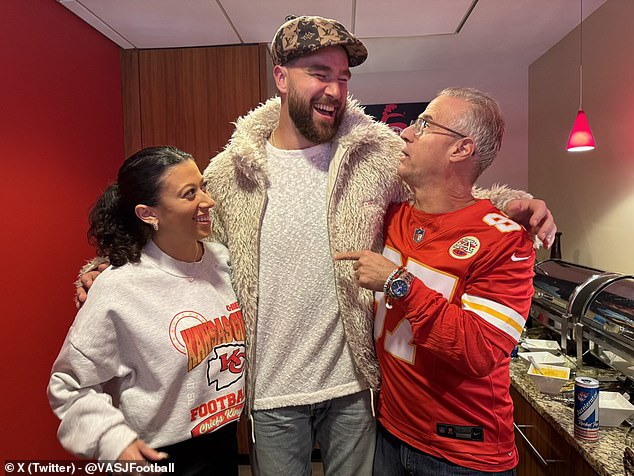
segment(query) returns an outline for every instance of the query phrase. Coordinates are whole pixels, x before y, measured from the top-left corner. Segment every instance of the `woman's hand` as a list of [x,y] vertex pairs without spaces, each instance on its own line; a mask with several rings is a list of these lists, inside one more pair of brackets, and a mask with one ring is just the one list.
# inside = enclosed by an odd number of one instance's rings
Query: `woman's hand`
[[118,459],[119,462],[134,461],[159,461],[168,457],[167,453],[159,452],[150,447],[142,440],[137,439],[123,450]]

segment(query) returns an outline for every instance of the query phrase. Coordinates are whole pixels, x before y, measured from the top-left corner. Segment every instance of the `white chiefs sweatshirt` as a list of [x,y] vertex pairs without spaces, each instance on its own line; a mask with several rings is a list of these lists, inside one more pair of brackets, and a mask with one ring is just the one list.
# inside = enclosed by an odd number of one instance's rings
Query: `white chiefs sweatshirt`
[[244,322],[229,280],[228,252],[224,246],[214,243],[205,243],[205,252],[200,263],[186,263],[172,259],[150,241],[144,250],[140,262],[104,270],[90,290],[89,298],[77,315],[53,367],[48,389],[49,401],[54,412],[61,420],[58,435],[60,441],[67,450],[81,456],[114,461],[138,436],[153,447],[165,446],[213,431],[239,418],[244,404]]

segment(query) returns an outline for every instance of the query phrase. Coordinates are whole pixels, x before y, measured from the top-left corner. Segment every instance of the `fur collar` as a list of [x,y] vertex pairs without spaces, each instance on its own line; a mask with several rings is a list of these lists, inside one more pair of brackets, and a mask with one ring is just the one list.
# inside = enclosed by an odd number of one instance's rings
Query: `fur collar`
[[[235,122],[236,128],[224,152],[229,155],[236,167],[244,176],[253,181],[265,180],[266,172],[266,142],[279,120],[281,101],[279,97],[273,97]],[[387,127],[377,127],[377,124],[371,117],[367,116],[357,100],[349,96],[347,100],[347,106],[338,131],[333,140],[335,147],[342,147],[348,150],[350,154],[354,154],[358,149],[368,147],[380,149],[384,147],[394,148],[396,135]]]

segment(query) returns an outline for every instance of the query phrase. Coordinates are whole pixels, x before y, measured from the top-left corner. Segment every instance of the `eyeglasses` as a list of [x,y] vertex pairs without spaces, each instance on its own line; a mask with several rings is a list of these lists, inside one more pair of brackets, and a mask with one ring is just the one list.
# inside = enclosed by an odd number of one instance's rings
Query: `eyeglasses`
[[[469,137],[466,135],[461,133],[444,126],[426,118],[418,117],[418,118],[410,122],[410,126],[413,126],[415,135],[418,136],[422,135],[425,129],[432,125],[456,135],[462,138]],[[434,131],[429,131],[429,133],[434,133]]]

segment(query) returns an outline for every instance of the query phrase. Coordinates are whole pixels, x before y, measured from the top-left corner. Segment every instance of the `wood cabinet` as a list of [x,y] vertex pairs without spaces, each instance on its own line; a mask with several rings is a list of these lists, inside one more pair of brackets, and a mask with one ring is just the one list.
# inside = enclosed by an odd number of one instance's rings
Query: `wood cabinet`
[[126,157],[143,147],[154,145],[173,145],[193,155],[202,171],[211,158],[223,149],[234,129],[233,122],[266,99],[268,92],[267,63],[269,59],[265,45],[245,45],[243,46],[160,49],[144,50],[122,50],[121,57],[125,152]]
[[598,474],[577,452],[561,433],[540,415],[518,391],[511,387],[511,395],[514,401],[515,438],[520,460],[517,472],[518,476],[593,476]]

